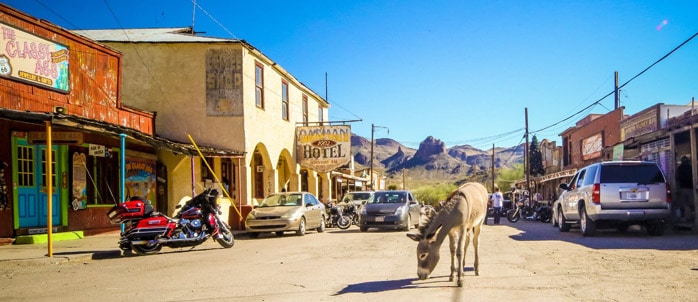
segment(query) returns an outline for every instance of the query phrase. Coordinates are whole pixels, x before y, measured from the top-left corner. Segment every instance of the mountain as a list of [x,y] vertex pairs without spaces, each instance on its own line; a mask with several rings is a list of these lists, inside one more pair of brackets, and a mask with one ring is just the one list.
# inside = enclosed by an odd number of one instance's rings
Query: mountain
[[[394,176],[407,170],[411,177],[418,178],[456,179],[463,178],[483,170],[491,169],[492,150],[480,150],[469,145],[462,145],[446,148],[445,142],[430,136],[421,142],[418,149],[407,147],[394,140],[387,138],[376,139],[373,151],[373,170],[384,171],[387,176]],[[510,167],[523,161],[524,149],[524,144],[508,148],[495,148],[495,168]],[[371,140],[353,134],[351,140],[355,164],[371,167]]]

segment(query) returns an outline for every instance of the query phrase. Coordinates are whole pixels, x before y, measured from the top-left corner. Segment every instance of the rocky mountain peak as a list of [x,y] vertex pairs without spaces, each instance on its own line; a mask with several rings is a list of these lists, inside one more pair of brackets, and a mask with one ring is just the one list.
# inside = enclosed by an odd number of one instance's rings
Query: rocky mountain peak
[[417,151],[413,157],[417,160],[427,160],[431,157],[435,155],[444,154],[446,153],[446,147],[444,142],[429,135],[425,140],[421,142],[419,147]]

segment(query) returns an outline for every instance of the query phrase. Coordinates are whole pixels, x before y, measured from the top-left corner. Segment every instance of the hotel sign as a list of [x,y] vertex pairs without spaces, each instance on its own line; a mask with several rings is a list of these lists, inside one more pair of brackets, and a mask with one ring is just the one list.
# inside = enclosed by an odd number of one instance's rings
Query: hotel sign
[[0,23],[0,77],[11,78],[64,92],[69,92],[69,51],[67,46],[59,44],[5,24]]
[[319,172],[328,172],[334,169],[350,162],[351,157],[350,153],[351,143],[351,130],[350,126],[304,126],[296,128],[297,147],[296,149],[298,162],[302,165],[309,167]]

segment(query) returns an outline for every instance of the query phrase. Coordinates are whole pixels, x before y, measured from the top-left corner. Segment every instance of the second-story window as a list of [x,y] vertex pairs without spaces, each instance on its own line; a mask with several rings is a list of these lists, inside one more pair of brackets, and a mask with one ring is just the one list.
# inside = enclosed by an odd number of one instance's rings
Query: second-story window
[[288,121],[289,119],[289,86],[287,82],[283,81],[282,82],[282,108],[281,112],[282,118],[283,120]]
[[255,66],[255,88],[256,92],[255,96],[256,106],[260,108],[264,108],[264,76],[263,71],[264,71],[263,67],[260,63],[256,63]]
[[318,107],[318,120],[320,123],[324,122],[323,108],[319,106]]
[[305,126],[308,126],[308,99],[306,95],[303,95],[302,98],[302,106],[303,118],[303,122]]

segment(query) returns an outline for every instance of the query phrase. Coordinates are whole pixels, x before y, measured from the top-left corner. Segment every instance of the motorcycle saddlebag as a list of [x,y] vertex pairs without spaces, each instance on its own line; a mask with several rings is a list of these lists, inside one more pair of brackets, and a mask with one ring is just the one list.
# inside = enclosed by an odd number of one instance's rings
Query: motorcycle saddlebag
[[147,202],[140,199],[134,199],[125,202],[113,207],[107,214],[111,223],[114,224],[119,224],[125,221],[142,218],[146,216],[151,214],[153,210],[152,206]]

